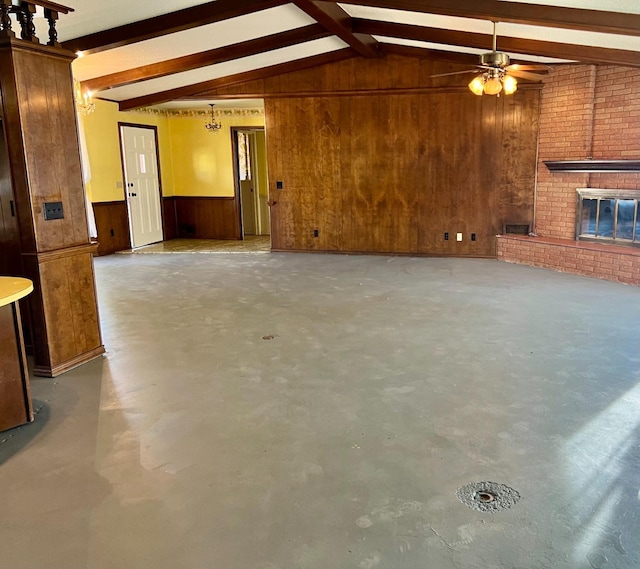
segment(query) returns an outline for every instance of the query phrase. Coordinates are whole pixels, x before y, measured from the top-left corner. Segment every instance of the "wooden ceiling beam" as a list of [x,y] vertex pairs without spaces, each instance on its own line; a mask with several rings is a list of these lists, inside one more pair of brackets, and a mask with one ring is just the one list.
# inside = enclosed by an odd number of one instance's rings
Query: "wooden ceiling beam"
[[82,82],[82,92],[90,91],[94,92],[166,76],[173,74],[259,54],[326,37],[331,34],[319,23],[307,26],[227,46],[136,68],[91,79]]
[[[580,63],[618,65],[640,67],[640,52],[632,51],[526,39],[502,36],[498,36],[498,50],[526,55],[533,55],[582,62]],[[353,27],[355,31],[374,35],[407,39],[454,46],[492,50],[492,35],[441,29],[419,26],[353,18]]]
[[264,79],[282,74],[348,59],[357,55],[350,47],[344,49],[318,55],[245,72],[191,85],[126,100],[119,102],[119,111],[125,111],[147,106],[155,105],[173,100],[200,94],[204,97],[210,92],[226,87],[246,82]]
[[377,41],[370,34],[354,33],[351,26],[351,18],[338,4],[324,1],[310,0],[292,0],[295,5],[306,13],[331,33],[338,37],[352,48],[360,55],[366,57],[377,57],[381,56],[380,47]]
[[81,51],[86,54],[94,53],[127,45],[200,26],[218,22],[285,4],[288,0],[244,0],[240,2],[236,0],[217,0],[170,13],[116,27],[66,41],[62,43],[62,47],[74,52]]
[[640,36],[640,15],[634,14],[576,8],[572,8],[495,0],[405,0],[329,0],[329,1],[380,8],[384,8],[425,13],[519,24],[634,36]]

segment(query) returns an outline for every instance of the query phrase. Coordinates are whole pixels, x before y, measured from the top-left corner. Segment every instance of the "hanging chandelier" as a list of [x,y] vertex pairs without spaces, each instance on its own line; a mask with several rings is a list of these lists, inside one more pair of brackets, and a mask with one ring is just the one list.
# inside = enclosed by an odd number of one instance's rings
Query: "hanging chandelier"
[[73,83],[74,87],[74,95],[76,111],[79,115],[84,116],[92,113],[95,109],[95,103],[92,102],[92,91],[86,91],[83,95],[80,82],[74,79]]
[[517,88],[517,80],[512,76],[507,74],[504,70],[493,68],[475,77],[468,85],[470,90],[476,95],[480,96],[484,94],[493,95],[498,95],[502,92],[506,95],[510,95],[516,92]]
[[210,108],[210,113],[205,123],[205,128],[210,132],[215,133],[219,131],[222,127],[222,123],[216,119],[213,108],[215,104],[209,104]]

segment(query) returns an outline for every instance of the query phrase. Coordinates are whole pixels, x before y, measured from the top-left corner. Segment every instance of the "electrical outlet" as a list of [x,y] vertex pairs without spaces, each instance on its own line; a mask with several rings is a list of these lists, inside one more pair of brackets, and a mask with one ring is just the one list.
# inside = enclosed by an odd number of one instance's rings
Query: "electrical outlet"
[[276,189],[278,190],[282,190],[284,186],[283,181],[276,181]]
[[110,233],[111,237],[114,237],[115,235],[114,229],[110,229]]
[[319,230],[314,228],[313,233],[314,238],[320,237],[319,236]]
[[476,233],[471,233],[471,241],[476,241]]
[[444,234],[444,240],[447,241],[449,240],[449,234],[450,233],[446,232]]
[[458,242],[462,242],[463,240],[463,234],[458,232],[456,235],[456,241]]
[[50,220],[63,219],[64,217],[63,206],[62,202],[47,202],[43,204],[44,208],[44,220]]

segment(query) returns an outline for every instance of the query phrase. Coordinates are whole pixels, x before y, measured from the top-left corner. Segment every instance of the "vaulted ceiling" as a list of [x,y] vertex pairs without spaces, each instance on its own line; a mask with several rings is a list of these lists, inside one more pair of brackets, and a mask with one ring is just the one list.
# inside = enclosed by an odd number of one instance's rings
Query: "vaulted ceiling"
[[470,64],[476,63],[475,54],[491,50],[493,21],[497,22],[498,49],[523,62],[618,64],[640,67],[640,3],[635,0],[518,0],[349,0],[345,2],[304,0],[219,0],[212,2],[194,2],[190,0],[108,0],[83,0],[72,6],[75,11],[61,17],[57,30],[64,47],[82,54],[74,63],[74,75],[98,97],[119,102],[122,110],[185,98],[198,99],[198,94],[219,87],[349,57],[373,58],[396,52],[443,57]]

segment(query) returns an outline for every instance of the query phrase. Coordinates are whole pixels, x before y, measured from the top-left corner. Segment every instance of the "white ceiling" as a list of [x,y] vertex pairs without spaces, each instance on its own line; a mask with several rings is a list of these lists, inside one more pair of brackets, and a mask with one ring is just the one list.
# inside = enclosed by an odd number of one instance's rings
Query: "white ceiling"
[[315,23],[313,19],[293,5],[289,4],[221,22],[198,27],[173,34],[90,55],[74,62],[74,74],[81,81],[91,78],[141,66],[229,45],[301,27]]
[[[557,42],[572,43],[577,45],[605,47],[640,51],[640,37],[625,36],[614,34],[608,34],[544,27],[530,26],[506,23],[497,23],[498,49],[500,49],[499,35],[511,37]],[[488,34],[493,34],[493,25],[490,21],[395,10],[352,5],[344,5],[344,9],[350,16],[358,18],[407,24],[429,27]],[[461,52],[470,52],[464,48],[457,48]]]
[[[375,35],[375,39],[383,43],[416,47],[426,49],[458,53],[465,53],[478,55],[487,52],[483,49],[471,48],[462,48],[450,45],[433,43],[401,38],[395,38]],[[524,61],[536,63],[567,63],[568,60],[539,56],[522,55],[513,53],[506,52],[512,60]]]
[[143,96],[148,94],[177,88],[183,85],[189,85],[248,71],[333,51],[344,48],[346,44],[336,37],[329,37],[236,60],[218,64],[125,86],[119,87],[103,92],[105,98],[112,100],[119,101]]
[[[117,0],[63,0],[61,3],[74,9],[74,12],[61,16],[59,27],[59,40],[63,41],[134,22],[198,5],[207,4],[210,0]],[[48,37],[44,34],[40,37]]]
[[[76,60],[73,65],[74,75],[81,81],[242,42],[313,24],[314,20],[291,3],[278,7],[120,47],[90,54]],[[342,49],[347,45],[334,36],[289,47],[107,90],[96,93],[98,97],[121,101],[244,72]],[[206,3],[190,0],[160,0],[135,2],[130,0],[67,0],[76,11],[61,16],[58,25],[59,39],[63,41],[114,27]],[[503,23],[498,23],[498,50],[501,36],[612,48],[640,52],[640,37]],[[492,24],[487,21],[368,7],[341,3],[342,8],[352,17],[451,30],[492,34]],[[640,14],[640,0],[548,0],[541,2],[530,0],[517,0],[531,4],[572,7]],[[379,36],[375,38],[382,42],[462,53],[476,54],[484,50]],[[535,54],[509,54],[518,60],[552,62],[565,61],[539,57]],[[37,19],[39,37],[47,38],[42,17]]]

